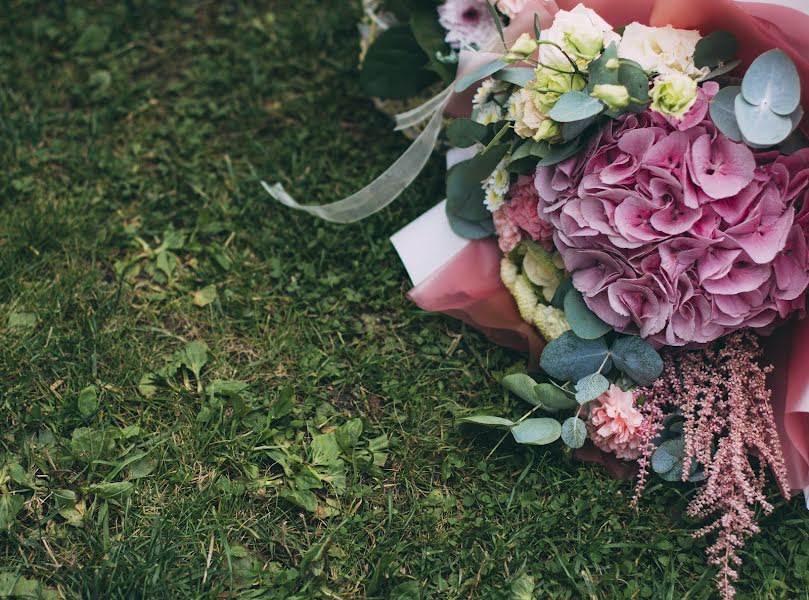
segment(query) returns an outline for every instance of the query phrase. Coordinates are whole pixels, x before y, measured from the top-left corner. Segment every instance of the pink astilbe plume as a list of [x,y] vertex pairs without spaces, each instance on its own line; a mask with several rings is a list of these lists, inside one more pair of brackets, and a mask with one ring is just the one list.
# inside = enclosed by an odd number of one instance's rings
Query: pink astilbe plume
[[637,391],[637,397],[643,396],[645,451],[641,458],[637,492],[632,504],[637,502],[645,484],[654,447],[653,440],[659,433],[665,415],[679,410],[685,418],[683,432],[686,459],[683,466],[683,479],[688,480],[692,460],[698,461],[707,477],[686,511],[694,518],[707,518],[718,514],[716,520],[694,533],[696,538],[716,533],[716,539],[707,549],[708,561],[720,567],[717,584],[722,598],[728,600],[735,596],[733,583],[738,577],[737,567],[741,564],[738,552],[749,537],[760,531],[755,519],[756,506],[769,515],[774,508],[765,495],[766,470],[772,471],[784,497],[789,498],[786,469],[777,434],[766,377],[773,368],[761,365],[763,356],[758,337],[751,333],[737,333],[699,351],[671,351],[664,356],[664,373],[652,386]]

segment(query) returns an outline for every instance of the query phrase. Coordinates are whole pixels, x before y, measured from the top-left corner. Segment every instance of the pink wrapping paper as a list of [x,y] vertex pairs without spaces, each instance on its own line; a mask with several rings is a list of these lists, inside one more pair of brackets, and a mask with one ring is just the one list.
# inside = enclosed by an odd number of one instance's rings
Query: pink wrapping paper
[[[615,27],[635,21],[655,26],[671,25],[681,28],[697,28],[705,35],[719,28],[732,32],[740,41],[740,57],[746,66],[759,54],[776,47],[788,53],[798,67],[803,85],[803,105],[809,106],[809,15],[796,10],[763,2],[738,4],[730,0],[583,0],[583,4],[592,8]],[[449,314],[480,329],[495,343],[529,353],[534,368],[543,344],[535,330],[522,321],[512,298],[499,279],[500,252],[493,240],[473,242],[424,282],[410,292],[409,297],[424,310]],[[769,341],[770,358],[777,367],[773,379],[774,403],[791,486],[796,490],[809,487],[809,318],[784,327]],[[538,14],[543,28],[548,27],[558,9],[571,10],[580,0],[534,0],[506,29],[506,39],[515,39],[520,33],[532,30],[534,12]],[[453,117],[468,114],[471,105],[470,92],[456,96],[448,111]],[[491,58],[464,52],[459,71],[466,74]],[[809,120],[805,119],[801,127],[809,134]],[[584,460],[594,460],[592,455],[581,455]]]

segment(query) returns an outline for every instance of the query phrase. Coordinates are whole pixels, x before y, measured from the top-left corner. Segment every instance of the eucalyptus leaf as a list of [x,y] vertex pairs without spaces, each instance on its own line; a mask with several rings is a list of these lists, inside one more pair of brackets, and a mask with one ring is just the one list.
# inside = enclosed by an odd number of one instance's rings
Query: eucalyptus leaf
[[500,39],[504,46],[507,48],[503,28],[503,24],[499,13],[494,6],[490,0],[486,0],[487,6],[494,22]]
[[587,430],[585,422],[581,419],[577,417],[570,417],[563,422],[562,426],[561,437],[564,443],[569,447],[574,449],[578,449],[583,447],[587,438]]
[[511,432],[514,438],[518,443],[530,445],[546,445],[552,443],[561,437],[561,424],[554,418],[533,418],[525,420],[511,428]]
[[448,140],[451,145],[458,148],[467,148],[481,142],[485,138],[488,131],[487,127],[470,119],[454,119],[448,125],[446,131]]
[[536,386],[535,393],[539,400],[543,409],[551,412],[555,412],[561,410],[568,410],[574,408],[578,405],[572,393],[566,392],[553,384],[547,383],[541,383]]
[[738,142],[742,141],[743,137],[737,119],[735,109],[735,101],[741,90],[741,86],[729,86],[721,89],[712,100],[709,107],[711,119],[720,131],[726,136],[732,140]]
[[596,122],[597,116],[589,117],[589,118],[562,124],[561,129],[563,139],[567,142],[574,140],[587,130],[592,124]]
[[791,117],[780,115],[771,110],[766,103],[755,105],[747,101],[743,93],[736,96],[734,103],[735,112],[741,133],[745,140],[756,146],[765,147],[776,145],[786,139],[793,130]]
[[798,108],[800,102],[801,84],[796,66],[787,54],[777,48],[764,53],[755,59],[745,74],[742,84],[742,94],[747,103],[756,106],[764,104],[766,109],[777,115],[788,117]]
[[552,377],[560,381],[572,381],[577,382],[588,375],[597,372],[603,363],[605,372],[609,371],[612,362],[608,359],[609,350],[603,337],[596,340],[585,340],[577,336],[571,331],[567,331],[546,346],[541,356],[540,363],[541,368]]
[[579,404],[585,404],[593,401],[597,399],[603,394],[608,391],[610,384],[609,380],[600,373],[594,373],[579,380],[576,384],[576,399]]
[[464,91],[477,82],[490,76],[507,67],[509,64],[499,59],[486,64],[471,73],[466,75],[458,80],[455,86],[455,92],[459,93]]
[[574,333],[579,337],[585,339],[597,339],[612,331],[612,327],[599,318],[586,304],[581,293],[573,287],[567,293],[564,300],[564,308],[565,316]]
[[536,394],[535,388],[537,387],[536,381],[526,374],[519,373],[516,373],[505,376],[501,381],[501,385],[519,397],[526,402],[536,407],[541,404],[540,398]]
[[541,37],[541,27],[539,19],[539,15],[535,13],[534,15],[533,26],[535,37],[538,41]]
[[573,287],[572,277],[567,277],[559,285],[551,301],[551,306],[558,309],[563,310],[564,308],[564,301],[568,293]]
[[561,144],[554,144],[550,146],[550,150],[537,166],[542,167],[553,166],[571,157],[580,151],[583,146],[583,141],[580,137]]
[[430,68],[440,76],[443,81],[447,84],[454,80],[457,69],[457,64],[448,64],[439,60],[437,55],[444,55],[450,49],[445,40],[445,31],[435,17],[434,7],[423,6],[412,12],[410,19],[410,25],[414,38],[429,60]]
[[530,139],[522,143],[513,153],[511,158],[512,162],[529,157],[543,158],[550,150],[550,145],[545,141],[540,142]]
[[617,45],[613,42],[604,50],[600,56],[591,62],[588,66],[589,81],[587,91],[592,92],[595,86],[600,84],[617,85],[619,82],[619,69],[607,67],[608,64],[612,65],[612,60],[618,60],[618,52]]
[[552,119],[560,123],[574,122],[593,117],[604,111],[605,107],[601,101],[581,91],[570,91],[563,94],[551,110],[548,115]]
[[493,77],[495,79],[516,85],[522,88],[527,86],[536,76],[535,70],[527,67],[510,67],[496,73]]
[[639,63],[626,59],[622,59],[618,71],[618,83],[626,87],[631,97],[644,105],[650,100],[649,91],[649,78]]
[[715,68],[704,77],[701,81],[708,81],[714,79],[731,72],[737,68],[742,62],[739,58],[728,62],[719,66]]
[[737,38],[727,31],[718,30],[704,37],[697,43],[694,55],[694,63],[697,68],[713,67],[729,60],[735,56],[738,48]]
[[506,429],[511,428],[514,424],[514,422],[505,418],[493,416],[479,415],[459,418],[457,422],[464,424],[469,424],[478,425],[486,427],[492,427],[500,429]]
[[361,67],[360,82],[368,95],[388,99],[405,99],[415,96],[440,79],[439,75],[430,69],[430,59],[421,47],[409,25],[394,25],[380,34],[369,47]]
[[615,367],[628,376],[640,386],[648,386],[655,382],[663,370],[663,362],[660,356],[654,348],[641,338],[636,336],[622,336],[615,340],[610,349]]

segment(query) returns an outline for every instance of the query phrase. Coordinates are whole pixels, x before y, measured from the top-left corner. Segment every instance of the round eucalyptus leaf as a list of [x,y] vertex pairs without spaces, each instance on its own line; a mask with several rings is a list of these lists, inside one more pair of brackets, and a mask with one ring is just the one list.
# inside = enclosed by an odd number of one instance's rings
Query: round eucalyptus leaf
[[536,77],[536,73],[534,69],[526,67],[515,67],[504,69],[494,74],[494,79],[504,81],[516,85],[520,87],[524,87]]
[[567,392],[552,384],[548,383],[544,383],[536,385],[535,392],[544,410],[555,412],[561,410],[568,410],[577,407],[578,404],[572,394]]
[[514,422],[508,419],[500,417],[483,415],[475,415],[473,416],[465,417],[458,419],[458,422],[464,424],[470,424],[501,429],[507,429],[513,426]]
[[604,111],[605,107],[601,101],[581,91],[571,91],[563,94],[551,110],[548,115],[552,119],[560,123],[568,123],[588,119],[599,114]]
[[649,386],[659,377],[663,370],[663,361],[655,349],[641,338],[636,336],[620,336],[612,345],[610,351],[615,367],[628,376],[640,386]]
[[603,394],[608,391],[610,383],[608,379],[599,373],[594,373],[579,380],[576,384],[576,399],[579,404],[584,404],[596,400]]
[[736,38],[728,32],[719,30],[714,32],[703,38],[697,43],[694,55],[694,63],[697,68],[712,67],[728,60],[732,58],[736,53],[738,46]]
[[571,331],[567,331],[546,346],[541,356],[540,363],[541,368],[554,379],[561,381],[571,381],[576,382],[590,374],[597,372],[607,357],[607,361],[603,370],[608,373],[612,361],[608,358],[609,351],[605,339],[601,338],[594,340],[586,340],[577,336]]
[[792,131],[792,119],[788,116],[783,116],[775,113],[764,103],[756,105],[747,101],[742,93],[736,96],[734,103],[735,112],[739,127],[744,139],[757,146],[766,147],[775,145],[786,139]]
[[590,340],[600,338],[612,330],[612,327],[599,318],[586,304],[581,293],[574,288],[571,288],[566,295],[564,301],[564,308],[565,316],[574,333],[580,338]]
[[458,148],[468,148],[483,140],[488,132],[487,126],[476,122],[470,119],[454,119],[448,125],[446,131],[448,140],[451,145]]
[[518,443],[530,445],[544,445],[552,443],[561,437],[561,425],[556,419],[550,418],[534,418],[523,421],[510,429],[514,438]]
[[720,131],[726,136],[732,140],[738,142],[742,142],[743,138],[737,119],[735,109],[735,103],[736,97],[740,95],[741,90],[741,86],[729,86],[721,89],[712,100],[709,107],[711,119]]
[[562,426],[561,438],[566,445],[571,448],[576,449],[582,448],[587,438],[587,430],[585,422],[581,419],[577,417],[571,417],[566,419]]
[[501,380],[501,385],[528,403],[534,406],[538,406],[541,404],[540,399],[537,395],[535,389],[538,383],[526,374],[517,373],[508,375]]
[[466,75],[458,80],[455,86],[455,92],[459,93],[464,91],[471,86],[479,81],[488,77],[496,73],[509,65],[501,60],[496,60],[486,64],[471,73]]
[[742,95],[747,102],[753,105],[763,105],[766,110],[781,116],[790,116],[800,104],[801,84],[796,66],[787,54],[777,48],[764,53],[755,59],[745,74],[742,84]]

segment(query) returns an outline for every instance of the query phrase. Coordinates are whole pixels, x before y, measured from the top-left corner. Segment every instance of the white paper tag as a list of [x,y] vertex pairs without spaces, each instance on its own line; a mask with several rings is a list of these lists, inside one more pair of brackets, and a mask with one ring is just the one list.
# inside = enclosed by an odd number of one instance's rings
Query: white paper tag
[[445,210],[446,201],[442,201],[434,207],[400,230],[390,238],[406,269],[414,286],[418,285],[434,272],[445,264],[466,246],[470,241],[457,235],[451,228]]

